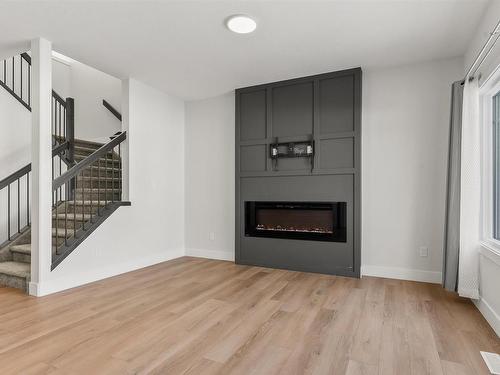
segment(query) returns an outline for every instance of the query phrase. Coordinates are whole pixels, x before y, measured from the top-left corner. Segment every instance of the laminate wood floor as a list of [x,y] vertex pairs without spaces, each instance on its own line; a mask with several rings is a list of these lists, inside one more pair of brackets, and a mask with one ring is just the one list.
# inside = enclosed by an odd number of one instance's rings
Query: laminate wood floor
[[479,350],[500,352],[500,341],[471,302],[444,291],[437,285],[369,277],[357,279],[235,265],[230,262],[185,257],[42,298],[29,297],[14,289],[0,288],[0,374],[253,374],[398,374],[438,374],[455,375],[488,373],[480,355]]

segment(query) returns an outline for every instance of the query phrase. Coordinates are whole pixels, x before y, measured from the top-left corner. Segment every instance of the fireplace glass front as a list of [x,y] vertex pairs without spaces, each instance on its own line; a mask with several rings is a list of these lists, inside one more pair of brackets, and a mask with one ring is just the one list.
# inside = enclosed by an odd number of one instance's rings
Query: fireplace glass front
[[346,202],[277,202],[249,201],[245,203],[245,235],[253,237],[265,237],[304,240],[331,241],[336,242],[346,242]]

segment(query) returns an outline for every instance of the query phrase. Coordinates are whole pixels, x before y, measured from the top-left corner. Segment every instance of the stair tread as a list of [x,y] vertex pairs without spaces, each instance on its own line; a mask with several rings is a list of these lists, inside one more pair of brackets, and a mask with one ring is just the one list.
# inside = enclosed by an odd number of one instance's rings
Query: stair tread
[[114,181],[118,182],[121,180],[117,177],[109,177],[87,176],[80,176],[82,175],[78,176],[78,179],[87,180],[95,180],[110,181]]
[[72,228],[66,228],[68,229],[62,228],[52,228],[52,236],[55,237],[63,238],[65,237],[69,239],[70,238],[74,235],[74,229]]
[[24,278],[30,277],[31,264],[27,263],[11,261],[6,262],[0,262],[0,272],[7,275],[19,277]]
[[121,188],[113,187],[115,188],[108,187],[107,189],[103,188],[83,188],[83,189],[79,187],[80,188],[75,189],[76,192],[81,193],[82,190],[84,190],[84,192],[100,192],[104,193],[106,190],[108,193],[112,190],[114,190],[116,192],[121,190]]
[[9,249],[11,252],[20,253],[28,255],[31,254],[31,244],[23,244],[21,245],[14,245],[9,247]]
[[64,219],[66,216],[68,220],[72,220],[76,218],[77,221],[82,221],[83,219],[90,220],[91,215],[89,213],[85,214],[85,218],[82,213],[73,214],[75,213],[60,213],[56,214],[53,214],[52,217],[54,219]]
[[92,165],[93,166],[87,167],[89,168],[99,170],[97,169],[103,170],[112,171],[116,171],[118,172],[122,170],[120,168],[108,167],[102,166],[100,167]]
[[[101,199],[100,202],[97,200],[86,200],[84,201],[80,200],[76,200],[76,202],[72,200],[70,201],[66,201],[67,204],[80,206],[83,206],[81,205],[90,206],[92,202],[92,205],[96,205],[100,204],[101,206],[105,206],[106,204],[106,202],[105,201]],[[108,201],[109,203],[109,200]]]

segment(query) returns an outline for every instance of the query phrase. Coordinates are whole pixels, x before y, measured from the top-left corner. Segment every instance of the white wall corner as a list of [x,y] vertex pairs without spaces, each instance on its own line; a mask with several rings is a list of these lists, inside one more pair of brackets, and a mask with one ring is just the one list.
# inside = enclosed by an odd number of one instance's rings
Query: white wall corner
[[500,317],[491,306],[487,301],[481,298],[477,300],[472,300],[475,305],[493,329],[500,338]]
[[396,279],[431,283],[440,284],[442,281],[442,273],[440,272],[405,268],[370,265],[361,265],[361,275]]
[[38,283],[34,282],[30,282],[28,286],[28,294],[32,296],[40,296],[39,293],[39,287]]
[[[51,108],[52,88],[52,47],[51,42],[42,38],[38,38],[31,41],[32,65],[32,75],[31,79],[32,87],[32,98],[31,102],[32,114],[32,174],[31,227],[31,278],[33,286],[38,284],[50,274],[52,251],[52,242],[51,231],[52,223],[51,216],[52,182],[51,178],[52,150]],[[31,284],[28,292],[32,292]]]
[[219,260],[231,261],[235,261],[234,251],[211,250],[206,249],[202,249],[186,248],[185,252],[186,256],[189,256],[203,258]]

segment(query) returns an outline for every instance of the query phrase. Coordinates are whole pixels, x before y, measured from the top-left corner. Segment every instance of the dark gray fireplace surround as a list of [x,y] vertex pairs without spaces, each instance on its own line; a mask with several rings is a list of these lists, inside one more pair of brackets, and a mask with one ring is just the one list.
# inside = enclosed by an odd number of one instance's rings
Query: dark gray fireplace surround
[[[361,202],[360,198],[361,130],[361,68],[335,72],[244,88],[236,89],[236,214],[235,263],[356,277],[360,276],[360,226]],[[275,159],[271,158],[271,145],[275,143],[293,143],[308,142],[313,146],[313,157],[286,157]],[[324,212],[316,214],[314,209],[323,210],[333,209],[333,219],[329,219]],[[301,217],[310,221],[309,225],[300,223]],[[255,214],[256,207],[263,209],[261,214]]]

